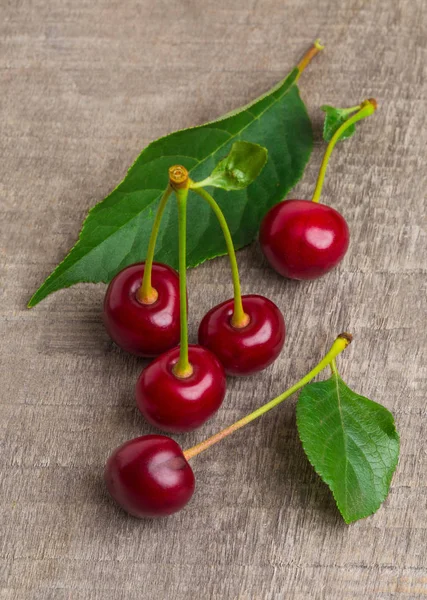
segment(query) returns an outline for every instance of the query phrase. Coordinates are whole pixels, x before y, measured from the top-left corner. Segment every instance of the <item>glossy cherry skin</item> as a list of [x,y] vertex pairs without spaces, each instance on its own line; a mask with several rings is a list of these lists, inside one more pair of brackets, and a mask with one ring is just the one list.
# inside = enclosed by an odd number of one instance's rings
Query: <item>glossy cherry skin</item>
[[349,229],[345,220],[339,212],[328,206],[306,200],[288,200],[275,205],[265,216],[261,225],[259,237],[261,247],[263,252],[270,264],[279,274],[292,279],[306,280],[320,277],[335,267],[343,258],[348,248],[349,242]]
[[111,496],[125,511],[138,518],[149,517],[159,517],[169,515],[182,509],[192,497],[195,487],[195,480],[193,472],[180,447],[175,441],[168,437],[160,435],[147,435],[128,441],[114,451],[108,460],[105,468],[104,477],[107,488]]
[[235,301],[231,299],[211,309],[204,317],[199,327],[198,339],[201,345],[211,350],[221,361],[227,374],[234,375],[248,375],[264,369],[274,361],[280,353],[283,347],[285,339],[285,323],[282,313],[274,303],[265,297],[257,295],[247,295],[242,297],[243,309],[250,319],[249,325],[239,329],[232,326],[231,321]]
[[137,382],[136,389],[136,401],[139,409],[148,422],[162,430],[177,433],[190,431],[200,426],[216,412],[221,405],[225,395],[226,387],[226,382],[224,370],[218,358],[208,350],[196,345],[189,345],[189,361],[193,368],[193,373],[189,377],[179,378],[173,372],[174,365],[178,362],[179,354],[179,347],[164,353],[143,370]]
[[152,274],[152,285],[158,293],[158,299],[153,304],[143,304],[136,298],[136,293],[141,284],[145,266],[143,262],[128,266],[116,275],[109,285],[105,297],[103,319],[107,331],[116,344],[126,351],[140,356],[151,357],[156,356],[178,344],[180,336],[179,297],[179,278],[177,272],[169,266],[158,263],[153,263]]

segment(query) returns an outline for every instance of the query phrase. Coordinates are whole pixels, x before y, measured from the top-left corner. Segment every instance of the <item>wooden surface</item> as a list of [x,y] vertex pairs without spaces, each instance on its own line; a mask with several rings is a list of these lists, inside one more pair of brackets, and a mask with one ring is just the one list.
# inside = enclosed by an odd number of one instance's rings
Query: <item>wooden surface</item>
[[[234,0],[1,0],[0,11],[1,381],[0,600],[269,600],[417,598],[427,596],[426,518],[427,507],[426,386],[426,276],[427,12],[424,0]],[[376,116],[361,125],[359,135],[338,148],[330,166],[323,198],[343,213],[351,226],[352,246],[339,269],[315,283],[285,282],[267,267],[256,244],[239,253],[244,292],[264,293],[283,309],[288,327],[287,343],[279,360],[260,376],[229,380],[229,392],[220,413],[200,430],[180,438],[184,447],[190,446],[285,389],[315,363],[341,329],[353,331],[356,341],[339,362],[344,379],[355,389],[392,409],[402,436],[401,456],[389,498],[376,515],[348,527],[342,522],[328,490],[310,468],[296,435],[294,400],[193,461],[198,490],[187,509],[166,520],[140,522],[125,515],[107,498],[100,475],[109,452],[126,439],[151,431],[134,406],[133,387],[143,362],[120,352],[108,339],[99,320],[105,285],[82,285],[57,293],[29,312],[25,307],[27,299],[76,240],[83,215],[121,180],[132,161],[149,141],[174,129],[204,122],[249,101],[283,77],[317,36],[328,45],[301,79],[301,91],[315,126],[316,146],[310,166],[294,195],[310,197],[322,151],[320,104],[353,105],[368,96],[376,96],[381,106]],[[227,261],[221,258],[189,273],[192,340],[203,313],[231,294]]]

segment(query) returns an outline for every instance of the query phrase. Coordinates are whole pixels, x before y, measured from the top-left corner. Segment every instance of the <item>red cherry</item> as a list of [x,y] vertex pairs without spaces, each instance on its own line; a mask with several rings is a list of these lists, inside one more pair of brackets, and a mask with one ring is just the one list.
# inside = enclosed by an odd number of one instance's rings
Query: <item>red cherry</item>
[[157,517],[169,515],[182,509],[192,497],[195,486],[194,474],[179,445],[173,439],[159,435],[146,435],[129,441],[116,449],[107,461],[104,476],[108,491],[113,498],[122,508],[135,517]]
[[151,357],[156,356],[178,344],[180,336],[179,298],[179,278],[175,270],[164,264],[154,263],[152,270],[152,285],[158,293],[158,299],[153,304],[144,304],[137,299],[136,293],[141,285],[145,264],[141,262],[127,267],[118,273],[110,283],[107,290],[104,303],[104,324],[110,336],[120,347],[128,352],[142,356]]
[[148,422],[163,430],[177,433],[190,431],[200,426],[218,410],[225,396],[226,384],[224,369],[216,356],[206,349],[196,345],[189,345],[189,361],[194,371],[189,377],[179,378],[174,374],[173,369],[179,358],[179,347],[172,349],[159,357],[143,370],[137,382],[136,389],[136,396],[137,406]]
[[268,261],[277,272],[286,277],[294,279],[315,279],[325,274],[337,265],[345,255],[349,244],[349,231],[346,221],[339,212],[329,206],[306,200],[288,200],[275,205],[266,215],[261,225],[259,238],[261,247]]
[[285,339],[285,322],[282,314],[276,305],[267,298],[257,295],[247,295],[242,297],[244,311],[250,318],[249,324],[242,328],[236,328],[231,325],[231,319],[234,307],[234,300],[230,299],[211,309],[204,317],[199,328],[199,343],[208,348],[219,358],[227,374],[236,375],[246,375],[262,370],[272,363],[281,352]]

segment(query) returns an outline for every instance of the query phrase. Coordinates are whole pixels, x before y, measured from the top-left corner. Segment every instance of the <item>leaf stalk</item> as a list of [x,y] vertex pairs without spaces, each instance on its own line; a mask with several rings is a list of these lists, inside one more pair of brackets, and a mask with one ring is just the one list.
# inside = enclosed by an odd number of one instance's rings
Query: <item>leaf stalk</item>
[[311,61],[318,53],[324,49],[324,45],[321,44],[319,39],[317,39],[305,54],[297,66],[298,74],[296,80],[297,81],[300,76],[305,69]]

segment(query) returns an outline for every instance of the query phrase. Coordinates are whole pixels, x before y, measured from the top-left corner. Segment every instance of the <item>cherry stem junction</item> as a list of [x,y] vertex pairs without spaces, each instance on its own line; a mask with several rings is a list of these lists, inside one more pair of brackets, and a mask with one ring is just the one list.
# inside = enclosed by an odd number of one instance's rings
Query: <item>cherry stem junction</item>
[[188,350],[188,327],[187,304],[186,265],[186,248],[187,226],[187,207],[188,187],[189,183],[188,172],[184,167],[178,165],[169,169],[169,177],[170,185],[173,189],[177,198],[178,208],[179,259],[179,285],[180,307],[180,350],[179,359],[173,369],[175,376],[182,378],[186,378],[191,376],[193,372],[193,368],[189,361]]
[[235,431],[248,424],[278,405],[290,396],[310,382],[313,378],[329,365],[333,365],[336,370],[335,359],[352,341],[352,335],[348,333],[342,333],[336,339],[330,349],[321,361],[307,374],[299,381],[283,393],[248,415],[202,442],[184,451],[184,455],[187,461],[215,444]]
[[207,202],[216,216],[222,230],[226,244],[230,262],[234,292],[234,308],[231,320],[231,325],[237,329],[242,328],[248,325],[250,318],[244,311],[243,307],[239,273],[234,245],[228,225],[222,210],[214,199],[204,188],[192,187],[192,183],[190,180],[190,188]]
[[173,190],[169,184],[160,201],[156,214],[149,241],[145,262],[143,278],[140,288],[136,291],[136,296],[139,302],[149,305],[155,303],[158,297],[158,292],[152,285],[152,269],[154,258],[155,248],[161,222],[162,217],[168,200]]
[[359,109],[356,113],[345,121],[337,130],[329,142],[324,155],[319,172],[312,200],[314,202],[319,202],[328,164],[331,154],[337,142],[341,136],[350,126],[374,113],[377,107],[377,102],[373,99],[366,100],[358,107]]

